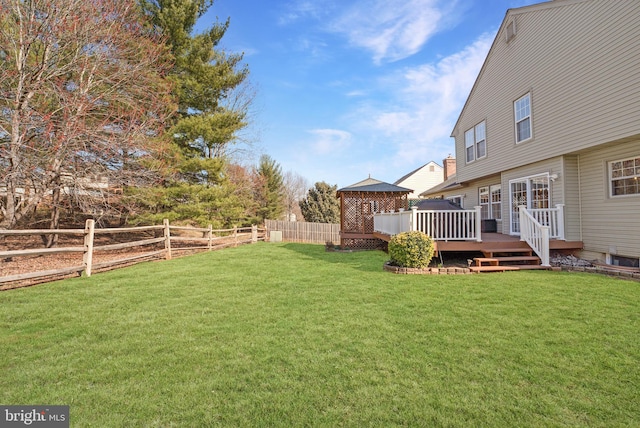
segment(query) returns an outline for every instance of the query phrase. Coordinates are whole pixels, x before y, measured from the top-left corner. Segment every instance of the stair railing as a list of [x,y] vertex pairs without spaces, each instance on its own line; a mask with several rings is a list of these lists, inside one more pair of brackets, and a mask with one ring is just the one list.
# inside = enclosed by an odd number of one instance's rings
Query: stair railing
[[550,266],[550,248],[549,241],[550,239],[549,226],[542,225],[533,215],[527,211],[526,206],[523,205],[519,207],[520,233],[520,239],[526,242],[540,258],[542,266]]

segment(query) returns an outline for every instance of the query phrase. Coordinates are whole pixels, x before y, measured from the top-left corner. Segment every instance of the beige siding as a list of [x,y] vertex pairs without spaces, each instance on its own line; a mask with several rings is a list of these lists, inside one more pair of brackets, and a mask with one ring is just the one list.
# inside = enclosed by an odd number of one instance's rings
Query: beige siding
[[621,256],[640,258],[640,195],[613,198],[609,196],[608,162],[635,156],[640,156],[640,138],[636,141],[613,144],[579,154],[579,170],[580,190],[582,209],[582,233],[585,251],[594,254],[599,254],[600,261],[604,261],[605,254],[614,251]]
[[567,240],[578,241],[582,241],[581,226],[579,176],[579,162],[577,154],[563,157],[563,167],[559,179],[564,190],[565,218],[565,235]]
[[[459,181],[465,182],[546,159],[560,156],[640,133],[640,0],[584,0],[556,2],[511,10],[506,16],[505,23],[515,18],[517,34],[508,44],[503,36],[504,26],[498,35],[453,133],[456,139],[457,172]],[[513,102],[527,92],[531,93],[533,139],[515,145]],[[464,131],[486,119],[487,157],[465,165]]]

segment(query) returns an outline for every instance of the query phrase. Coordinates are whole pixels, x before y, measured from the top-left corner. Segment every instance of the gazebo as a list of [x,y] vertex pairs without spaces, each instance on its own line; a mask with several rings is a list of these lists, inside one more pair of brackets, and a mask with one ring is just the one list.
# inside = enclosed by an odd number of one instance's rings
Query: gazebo
[[381,212],[390,212],[409,208],[408,195],[412,190],[377,180],[369,177],[369,178],[337,191],[337,196],[340,200],[341,212],[340,232],[341,236],[341,247],[347,247],[355,249],[385,249],[386,242],[374,237],[374,214]]

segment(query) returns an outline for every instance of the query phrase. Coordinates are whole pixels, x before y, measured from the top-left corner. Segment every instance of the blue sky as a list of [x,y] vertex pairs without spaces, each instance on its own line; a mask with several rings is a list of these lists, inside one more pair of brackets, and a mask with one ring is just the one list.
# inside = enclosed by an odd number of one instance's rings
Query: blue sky
[[198,25],[207,26],[218,17],[223,20],[230,16],[231,24],[221,44],[224,49],[233,52],[243,52],[251,73],[251,81],[258,91],[252,126],[246,131],[255,139],[254,150],[255,155],[266,153],[278,162],[284,171],[292,171],[306,178],[311,185],[319,180],[345,187],[370,176],[391,183],[418,167],[432,160],[440,164],[447,155],[454,152],[454,144],[450,134],[508,8],[535,4],[538,0],[217,0]]

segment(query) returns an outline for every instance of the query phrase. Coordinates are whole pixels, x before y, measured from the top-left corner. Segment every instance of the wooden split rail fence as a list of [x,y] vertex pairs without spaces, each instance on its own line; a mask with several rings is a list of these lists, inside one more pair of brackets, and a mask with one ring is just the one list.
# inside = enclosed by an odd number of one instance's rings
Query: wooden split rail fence
[[[96,228],[94,220],[86,220],[85,229],[42,229],[20,230],[0,230],[0,237],[11,236],[73,235],[82,238],[82,245],[64,247],[42,248],[35,248],[0,251],[0,260],[24,257],[45,256],[68,253],[82,253],[82,264],[63,268],[0,276],[0,285],[23,281],[45,282],[49,278],[58,278],[73,274],[84,274],[88,277],[95,271],[112,269],[159,258],[170,259],[179,252],[216,249],[248,243],[254,243],[265,238],[265,229],[261,229],[256,226],[242,228],[224,229],[200,228],[170,225],[167,219],[162,225],[122,228]],[[96,235],[139,235],[151,232],[155,237],[104,245],[96,245]],[[153,250],[126,255],[121,258],[98,263],[93,262],[94,253],[101,252],[133,250],[146,247]]]

